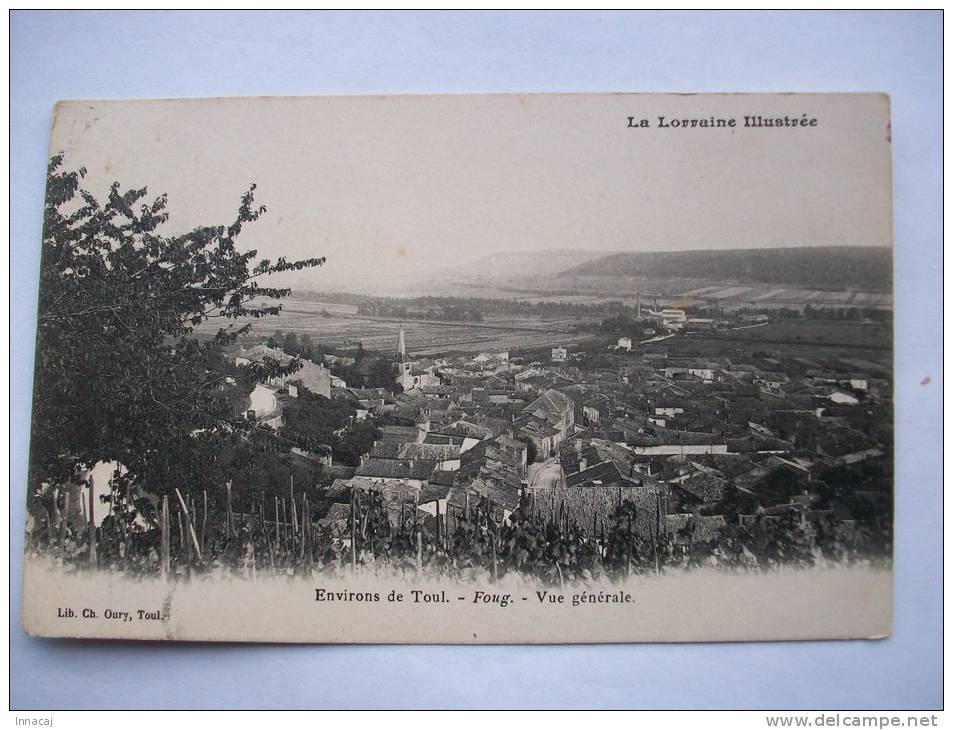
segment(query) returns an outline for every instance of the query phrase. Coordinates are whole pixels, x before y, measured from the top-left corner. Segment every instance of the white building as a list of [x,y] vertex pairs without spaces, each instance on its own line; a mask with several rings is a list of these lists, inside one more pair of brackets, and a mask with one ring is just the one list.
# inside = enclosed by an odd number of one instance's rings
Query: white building
[[657,314],[663,325],[671,329],[680,329],[684,327],[687,321],[687,316],[684,310],[676,309],[665,309]]

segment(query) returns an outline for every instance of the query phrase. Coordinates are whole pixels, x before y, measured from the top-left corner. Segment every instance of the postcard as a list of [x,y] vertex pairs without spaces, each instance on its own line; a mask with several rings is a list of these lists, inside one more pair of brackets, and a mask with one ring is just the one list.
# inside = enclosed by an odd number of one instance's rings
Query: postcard
[[619,93],[61,101],[54,110],[41,252],[30,470],[13,495],[28,500],[22,610],[24,630],[40,636],[187,641],[409,643],[597,643],[882,638],[891,632],[893,515],[892,214],[889,98],[881,94],[641,94]]

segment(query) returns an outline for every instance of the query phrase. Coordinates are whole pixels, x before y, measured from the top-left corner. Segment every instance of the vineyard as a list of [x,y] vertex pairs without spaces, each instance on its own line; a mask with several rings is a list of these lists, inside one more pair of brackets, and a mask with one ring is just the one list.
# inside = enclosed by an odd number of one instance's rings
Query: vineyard
[[[98,506],[63,490],[33,498],[27,551],[55,558],[68,572],[92,568],[141,577],[188,579],[197,574],[222,573],[251,578],[261,575],[346,575],[350,572],[385,571],[401,575],[496,580],[510,573],[544,585],[563,585],[577,581],[614,580],[702,567],[755,570],[889,560],[890,537],[872,526],[850,528],[832,520],[805,520],[803,515],[772,516],[754,515],[721,525],[717,539],[712,539],[709,517],[682,515],[671,529],[646,502],[607,488],[582,505],[559,500],[553,494],[525,492],[516,510],[502,519],[500,508],[475,494],[459,509],[448,506],[449,514],[429,514],[419,507],[412,492],[388,500],[380,491],[352,489],[349,503],[324,504],[292,489],[286,498],[233,505],[229,489],[219,504],[205,492],[183,495],[179,490],[160,498],[139,495],[127,484],[117,483],[109,496],[100,497]],[[97,526],[96,510],[107,510]]]

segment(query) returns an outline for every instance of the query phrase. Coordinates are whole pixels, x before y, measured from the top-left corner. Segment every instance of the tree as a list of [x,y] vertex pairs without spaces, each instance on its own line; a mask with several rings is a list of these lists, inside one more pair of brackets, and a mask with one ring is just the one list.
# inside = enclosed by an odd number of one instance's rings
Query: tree
[[312,338],[309,333],[303,333],[299,340],[299,353],[302,358],[310,360],[315,360],[315,350]]
[[[199,454],[215,454],[217,441],[229,439],[246,425],[236,412],[234,387],[298,368],[296,360],[284,367],[275,362],[245,367],[239,379],[225,360],[223,350],[251,327],[234,321],[276,316],[289,289],[260,286],[258,280],[271,274],[322,265],[325,259],[257,261],[257,251],[239,251],[235,242],[243,228],[266,212],[254,202],[255,184],[242,195],[236,219],[231,224],[200,227],[186,233],[167,233],[166,195],[146,203],[146,188],[124,191],[114,182],[103,204],[80,186],[86,170],[64,172],[60,153],[49,164],[41,265],[33,428],[31,438],[31,483],[66,482],[97,461],[116,460],[152,492],[166,492],[196,477],[195,469],[204,469]],[[197,338],[195,328],[210,321],[222,323],[209,337]]]
[[370,365],[364,378],[363,387],[372,388],[385,388],[391,391],[395,391],[400,387],[397,383],[395,374],[392,363],[385,358],[376,358]]
[[284,351],[289,354],[298,354],[299,347],[297,334],[294,332],[290,332],[284,337],[283,347]]

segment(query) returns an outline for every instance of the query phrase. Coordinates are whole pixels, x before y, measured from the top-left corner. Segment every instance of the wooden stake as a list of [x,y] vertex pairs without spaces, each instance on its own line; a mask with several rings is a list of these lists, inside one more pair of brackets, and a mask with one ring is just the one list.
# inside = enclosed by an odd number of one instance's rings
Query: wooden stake
[[273,573],[275,567],[274,556],[274,551],[267,525],[263,503],[262,501],[259,506],[259,516],[262,532],[265,538],[267,550],[268,550],[270,566]]
[[360,526],[360,534],[362,545],[366,542],[366,531],[373,499],[373,495],[370,491],[368,497],[368,502],[366,511],[363,509],[360,491],[358,493],[358,507],[361,515]]
[[90,567],[96,567],[98,562],[96,551],[96,531],[94,513],[94,480],[90,476],[89,483],[89,504],[88,515],[89,519],[88,526],[89,554]]
[[163,495],[161,505],[160,538],[160,573],[163,578],[168,578],[170,570],[169,510],[168,499],[168,495]]
[[203,551],[205,550],[205,540],[208,509],[207,490],[203,490],[203,513],[201,527],[200,543]]
[[492,532],[491,536],[492,544],[492,577],[494,582],[496,582],[498,578],[497,563],[497,555],[496,534]]
[[418,528],[416,531],[416,546],[417,550],[416,557],[416,568],[418,575],[422,570],[422,535],[418,524]]
[[[631,577],[632,547],[633,540],[632,531],[631,515],[628,516],[627,552],[627,577]],[[621,494],[621,487],[620,492]]]
[[229,480],[226,484],[226,537],[230,540],[232,536],[232,485]]
[[46,515],[47,533],[48,542],[50,549],[55,549],[56,543],[56,531],[54,514],[52,510],[44,510]]
[[66,531],[68,525],[70,505],[70,497],[69,492],[64,492],[64,507],[60,514],[59,533],[59,549],[62,554],[65,550]]
[[352,488],[351,517],[351,547],[350,545],[352,570],[356,570],[356,533],[357,511],[356,506],[357,494],[357,490]]
[[415,495],[415,502],[414,517],[416,537],[416,545],[417,549],[416,560],[416,570],[419,575],[422,570],[422,536],[420,526],[419,499],[419,491]]
[[59,489],[55,487],[53,491],[52,508],[52,513],[48,515],[47,521],[48,533],[49,543],[52,550],[56,545],[55,535],[57,534],[61,519],[58,505]]
[[[198,540],[194,525],[185,501],[177,487],[175,493],[178,499],[180,505],[183,511],[188,528],[187,545],[189,544],[189,537],[192,545],[199,560],[202,561],[202,552]],[[191,556],[192,552],[191,548],[187,548],[187,554],[191,563]]]
[[[187,577],[191,579],[193,556],[192,544],[187,535],[185,536],[185,547],[186,563]],[[183,522],[182,517],[187,527],[189,522],[188,514],[184,507],[179,508],[183,510],[180,514],[180,528]]]
[[290,542],[291,535],[290,534],[290,526],[288,521],[286,505],[284,497],[281,497],[281,511],[282,529],[284,536],[286,542]]
[[309,574],[313,566],[313,549],[311,543],[311,530],[309,501],[306,492],[303,496],[302,515],[302,537],[303,555],[306,568]]

